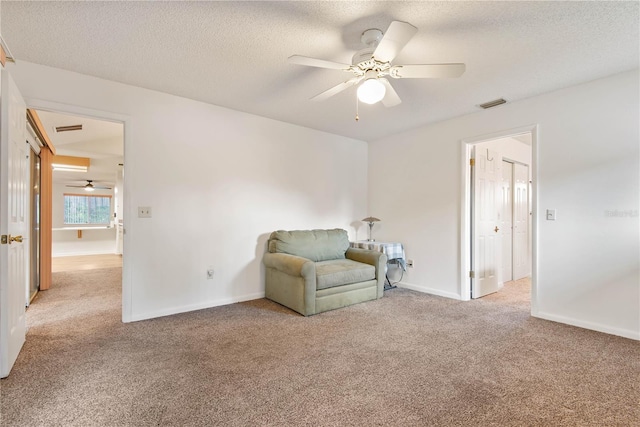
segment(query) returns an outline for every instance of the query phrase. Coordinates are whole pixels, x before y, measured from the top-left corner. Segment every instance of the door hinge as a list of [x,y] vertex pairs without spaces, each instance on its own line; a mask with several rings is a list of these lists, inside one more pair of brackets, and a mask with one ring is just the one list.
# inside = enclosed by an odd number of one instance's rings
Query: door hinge
[[0,244],[7,244],[8,242],[8,236],[6,235],[2,235],[0,240]]
[[473,159],[470,159],[470,166],[475,166],[475,159],[471,158]]
[[475,278],[475,273],[474,271],[470,271],[469,273],[469,277],[471,278]]

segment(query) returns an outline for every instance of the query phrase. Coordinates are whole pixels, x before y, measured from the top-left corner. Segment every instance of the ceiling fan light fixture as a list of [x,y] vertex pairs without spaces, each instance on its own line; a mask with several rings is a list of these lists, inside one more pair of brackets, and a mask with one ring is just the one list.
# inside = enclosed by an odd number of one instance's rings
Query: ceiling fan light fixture
[[113,188],[99,185],[97,186],[93,184],[93,180],[86,180],[88,184],[82,185],[69,185],[68,183],[67,187],[81,188],[88,192],[92,192],[97,189],[102,190],[110,190]]
[[358,87],[357,92],[357,96],[360,101],[367,104],[374,104],[380,101],[384,98],[386,91],[385,86],[376,78],[368,78]]

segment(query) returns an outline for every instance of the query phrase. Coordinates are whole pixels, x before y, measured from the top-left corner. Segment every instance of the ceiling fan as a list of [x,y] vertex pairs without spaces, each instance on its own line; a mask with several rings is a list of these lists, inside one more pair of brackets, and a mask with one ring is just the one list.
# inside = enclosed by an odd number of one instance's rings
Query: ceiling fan
[[310,99],[317,101],[322,101],[362,82],[358,88],[357,95],[360,101],[371,104],[381,101],[387,108],[401,103],[401,99],[385,77],[389,76],[395,79],[406,78],[448,78],[461,76],[465,70],[465,64],[460,63],[399,65],[392,65],[391,62],[416,33],[418,29],[409,23],[398,21],[393,21],[384,34],[378,29],[368,29],[362,33],[361,40],[367,47],[353,54],[352,65],[298,55],[289,56],[288,61],[293,64],[341,70],[354,74],[352,78],[329,89]]
[[82,185],[67,185],[67,187],[82,188],[86,191],[90,192],[95,190],[96,189],[112,189],[111,187],[99,186],[97,186],[93,184],[93,180],[86,180],[88,184]]

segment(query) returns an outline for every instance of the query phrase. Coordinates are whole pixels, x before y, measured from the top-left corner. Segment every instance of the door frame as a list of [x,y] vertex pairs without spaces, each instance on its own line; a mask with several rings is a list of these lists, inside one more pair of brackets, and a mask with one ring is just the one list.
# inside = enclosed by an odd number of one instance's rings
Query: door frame
[[99,120],[123,123],[123,151],[124,165],[123,194],[122,198],[124,219],[123,224],[123,233],[122,300],[122,322],[127,323],[133,321],[132,314],[132,273],[129,260],[128,252],[125,248],[130,247],[129,235],[126,233],[127,223],[132,219],[131,198],[132,191],[131,174],[127,171],[131,170],[131,164],[126,160],[134,158],[129,153],[133,146],[131,139],[132,120],[129,116],[106,111],[92,109],[72,105],[53,102],[34,98],[24,97],[25,101],[28,108],[86,117]]
[[537,181],[538,169],[537,165],[538,151],[539,124],[532,124],[487,134],[470,137],[461,140],[461,192],[460,215],[460,250],[459,254],[460,264],[460,299],[464,301],[471,301],[471,279],[469,275],[471,268],[471,181],[471,168],[470,163],[472,146],[480,143],[525,133],[531,133],[532,139],[531,147],[532,151],[531,171],[532,179],[531,193],[532,206],[531,237],[532,241],[531,278],[531,314],[536,316],[537,312],[537,235],[538,222],[537,207],[538,196],[537,191]]

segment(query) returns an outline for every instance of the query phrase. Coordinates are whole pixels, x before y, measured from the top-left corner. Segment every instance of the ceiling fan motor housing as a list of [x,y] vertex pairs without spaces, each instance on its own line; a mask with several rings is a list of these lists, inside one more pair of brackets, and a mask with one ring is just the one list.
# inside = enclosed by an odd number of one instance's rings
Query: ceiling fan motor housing
[[358,68],[356,75],[362,75],[361,72],[365,73],[370,70],[383,71],[389,68],[389,64],[378,61],[372,56],[383,37],[383,32],[378,29],[368,29],[362,33],[361,40],[367,47],[360,50],[355,53],[352,58],[352,66]]
[[352,65],[357,67],[360,63],[368,61],[372,59],[373,53],[375,49],[374,47],[368,47],[366,48],[358,51],[353,55],[352,60]]
[[361,38],[362,43],[363,43],[369,47],[375,48],[379,43],[382,39],[383,35],[382,31],[378,29],[368,29],[363,32]]
[[381,30],[377,29],[368,29],[362,33],[361,38],[361,42],[367,46],[367,47],[358,51],[353,55],[352,60],[352,65],[357,66],[361,63],[373,59],[373,53],[381,40],[382,40],[383,34]]

